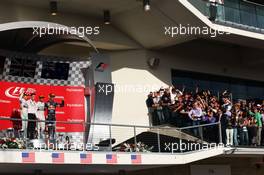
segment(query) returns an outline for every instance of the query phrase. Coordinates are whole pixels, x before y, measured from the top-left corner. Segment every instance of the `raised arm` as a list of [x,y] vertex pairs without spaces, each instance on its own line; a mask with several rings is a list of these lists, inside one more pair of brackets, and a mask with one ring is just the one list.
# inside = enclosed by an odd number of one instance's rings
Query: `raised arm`
[[22,92],[19,97],[19,101],[21,102],[23,100],[24,92]]

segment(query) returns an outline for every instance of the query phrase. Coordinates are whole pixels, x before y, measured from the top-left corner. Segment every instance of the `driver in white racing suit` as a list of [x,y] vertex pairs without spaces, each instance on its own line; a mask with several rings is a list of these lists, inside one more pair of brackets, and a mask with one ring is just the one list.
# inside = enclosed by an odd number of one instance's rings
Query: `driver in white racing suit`
[[39,96],[39,100],[36,105],[37,105],[37,111],[36,116],[39,121],[37,125],[38,133],[38,139],[44,139],[45,137],[45,106],[44,97],[45,96],[41,95]]

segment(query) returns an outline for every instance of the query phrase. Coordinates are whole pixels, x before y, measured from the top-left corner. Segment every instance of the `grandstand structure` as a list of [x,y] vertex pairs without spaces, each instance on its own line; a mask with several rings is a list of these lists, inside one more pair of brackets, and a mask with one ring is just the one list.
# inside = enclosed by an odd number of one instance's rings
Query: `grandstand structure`
[[[233,101],[256,100],[263,109],[264,97],[264,3],[256,0],[108,0],[45,0],[10,0],[0,2],[0,156],[0,174],[116,174],[121,175],[138,174],[209,175],[264,174],[264,148],[258,145],[248,146],[226,145],[223,127],[220,120],[213,123],[187,126],[174,126],[167,123],[153,127],[149,109],[145,106],[148,93],[173,85],[179,89],[185,88],[189,92],[196,90],[197,86],[201,89],[209,90],[218,98],[225,89],[230,92]],[[27,114],[33,114],[31,108],[34,104],[34,96],[37,103],[44,97],[44,108],[36,108],[36,118],[23,117],[23,109],[27,109]],[[213,140],[208,138],[208,133],[213,131]],[[37,118],[42,110],[44,118]],[[200,135],[192,134],[195,129]]]

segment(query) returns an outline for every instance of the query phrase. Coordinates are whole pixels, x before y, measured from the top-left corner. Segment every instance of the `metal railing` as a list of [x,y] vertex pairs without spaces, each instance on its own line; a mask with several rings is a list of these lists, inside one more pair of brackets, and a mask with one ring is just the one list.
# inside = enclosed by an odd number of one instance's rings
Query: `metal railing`
[[[264,32],[264,6],[257,6],[259,5],[241,3],[234,6],[229,5],[228,1],[225,0],[225,4],[217,4],[215,5],[207,1],[199,0],[187,0],[191,3],[202,13],[209,18],[214,18],[213,22],[214,21],[219,22],[226,25],[230,25],[234,27],[237,27],[242,29],[255,31],[258,32]],[[216,8],[217,9],[213,10],[212,6],[215,6]]]
[[[133,125],[111,124],[97,123],[75,122],[59,121],[23,120],[15,118],[0,117],[0,129],[1,127],[1,123],[8,122],[11,127],[0,130],[0,149],[23,149],[52,150],[56,149],[65,150],[107,151],[126,152],[149,152],[168,153],[194,151],[201,148],[201,145],[214,143],[217,144],[222,142],[221,131],[221,123],[202,124],[197,126],[191,126],[180,128],[167,126],[141,126]],[[37,126],[32,129],[27,130],[27,134],[21,129],[22,122],[27,122],[29,127],[33,122]],[[60,128],[67,127],[72,128],[77,127],[81,128],[80,132],[61,132]],[[41,123],[45,124],[45,130],[43,133],[44,136],[40,137],[41,131],[37,125]],[[53,134],[51,127],[56,127]],[[192,148],[185,146],[192,144]],[[33,132],[33,136],[29,133],[29,132]]]
[[[70,150],[103,151],[126,152],[145,152],[170,153],[194,151],[202,149],[204,145],[207,147],[216,147],[220,145],[225,145],[227,138],[227,128],[220,122],[206,124],[202,123],[190,124],[189,122],[189,126],[179,128],[168,125],[158,126],[141,126],[135,125],[113,124],[98,123],[76,122],[59,121],[23,120],[15,118],[4,117],[0,117],[0,149],[26,149],[49,150]],[[236,135],[230,138],[236,138],[238,141],[238,145],[230,145],[234,147],[258,147],[254,141],[258,135],[251,135],[250,132],[255,129],[251,126],[246,129],[240,128],[233,128],[233,130],[237,130]],[[34,138],[29,138],[29,134],[25,136],[25,131],[21,130],[22,126],[22,122],[36,122],[36,128],[34,128]],[[78,127],[80,132],[61,132],[63,127],[73,128]],[[41,132],[38,127],[38,123],[45,123],[44,137],[39,137]],[[49,128],[54,126],[57,128],[53,138],[52,134],[53,134]],[[9,123],[9,128],[3,128],[3,126]],[[49,123],[54,123],[54,125],[49,125]],[[242,140],[242,136],[246,138]]]
[[[168,153],[185,152],[199,150],[204,148],[216,147],[220,145],[225,146],[226,140],[227,128],[219,122],[206,124],[200,123],[189,123],[188,126],[179,128],[168,125],[158,126],[144,126],[117,124],[95,123],[79,122],[29,120],[16,118],[0,117],[0,149],[25,149],[48,150],[68,150],[72,151],[76,150],[97,151],[133,152],[147,152]],[[236,137],[238,141],[238,145],[230,145],[234,147],[258,147],[253,143],[256,139],[257,135],[250,136],[250,132],[255,129],[249,126],[246,130],[239,128],[235,128],[237,131]],[[28,131],[25,137],[25,131],[21,130],[23,121],[28,123],[32,122],[37,124],[34,130],[34,137],[29,139]],[[79,127],[79,132],[62,132],[62,127]],[[45,127],[44,136],[40,137],[41,130],[37,127],[39,123],[43,123]],[[56,127],[54,136],[49,127]],[[3,128],[3,126],[9,123],[9,128]],[[247,136],[243,142],[241,136]],[[50,123],[54,123],[54,125],[50,125]]]

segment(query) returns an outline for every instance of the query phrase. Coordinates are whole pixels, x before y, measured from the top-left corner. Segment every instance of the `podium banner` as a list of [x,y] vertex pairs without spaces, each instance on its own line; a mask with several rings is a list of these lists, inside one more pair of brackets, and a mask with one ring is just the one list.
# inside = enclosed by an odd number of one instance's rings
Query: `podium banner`
[[[35,101],[38,101],[38,97],[41,95],[45,96],[44,102],[47,102],[49,97],[47,96],[51,93],[55,93],[55,102],[61,103],[63,99],[65,102],[64,107],[58,107],[56,110],[56,121],[75,122],[85,122],[85,114],[84,87],[61,86],[43,85],[31,84],[19,83],[0,81],[0,116],[10,118],[8,117],[19,118],[19,116],[12,116],[17,115],[20,108],[19,98],[21,93],[30,91],[36,93]],[[56,128],[57,132],[84,132],[83,124],[73,124],[57,123]],[[0,120],[0,130],[4,130],[8,128],[13,128],[14,122],[4,120]]]

